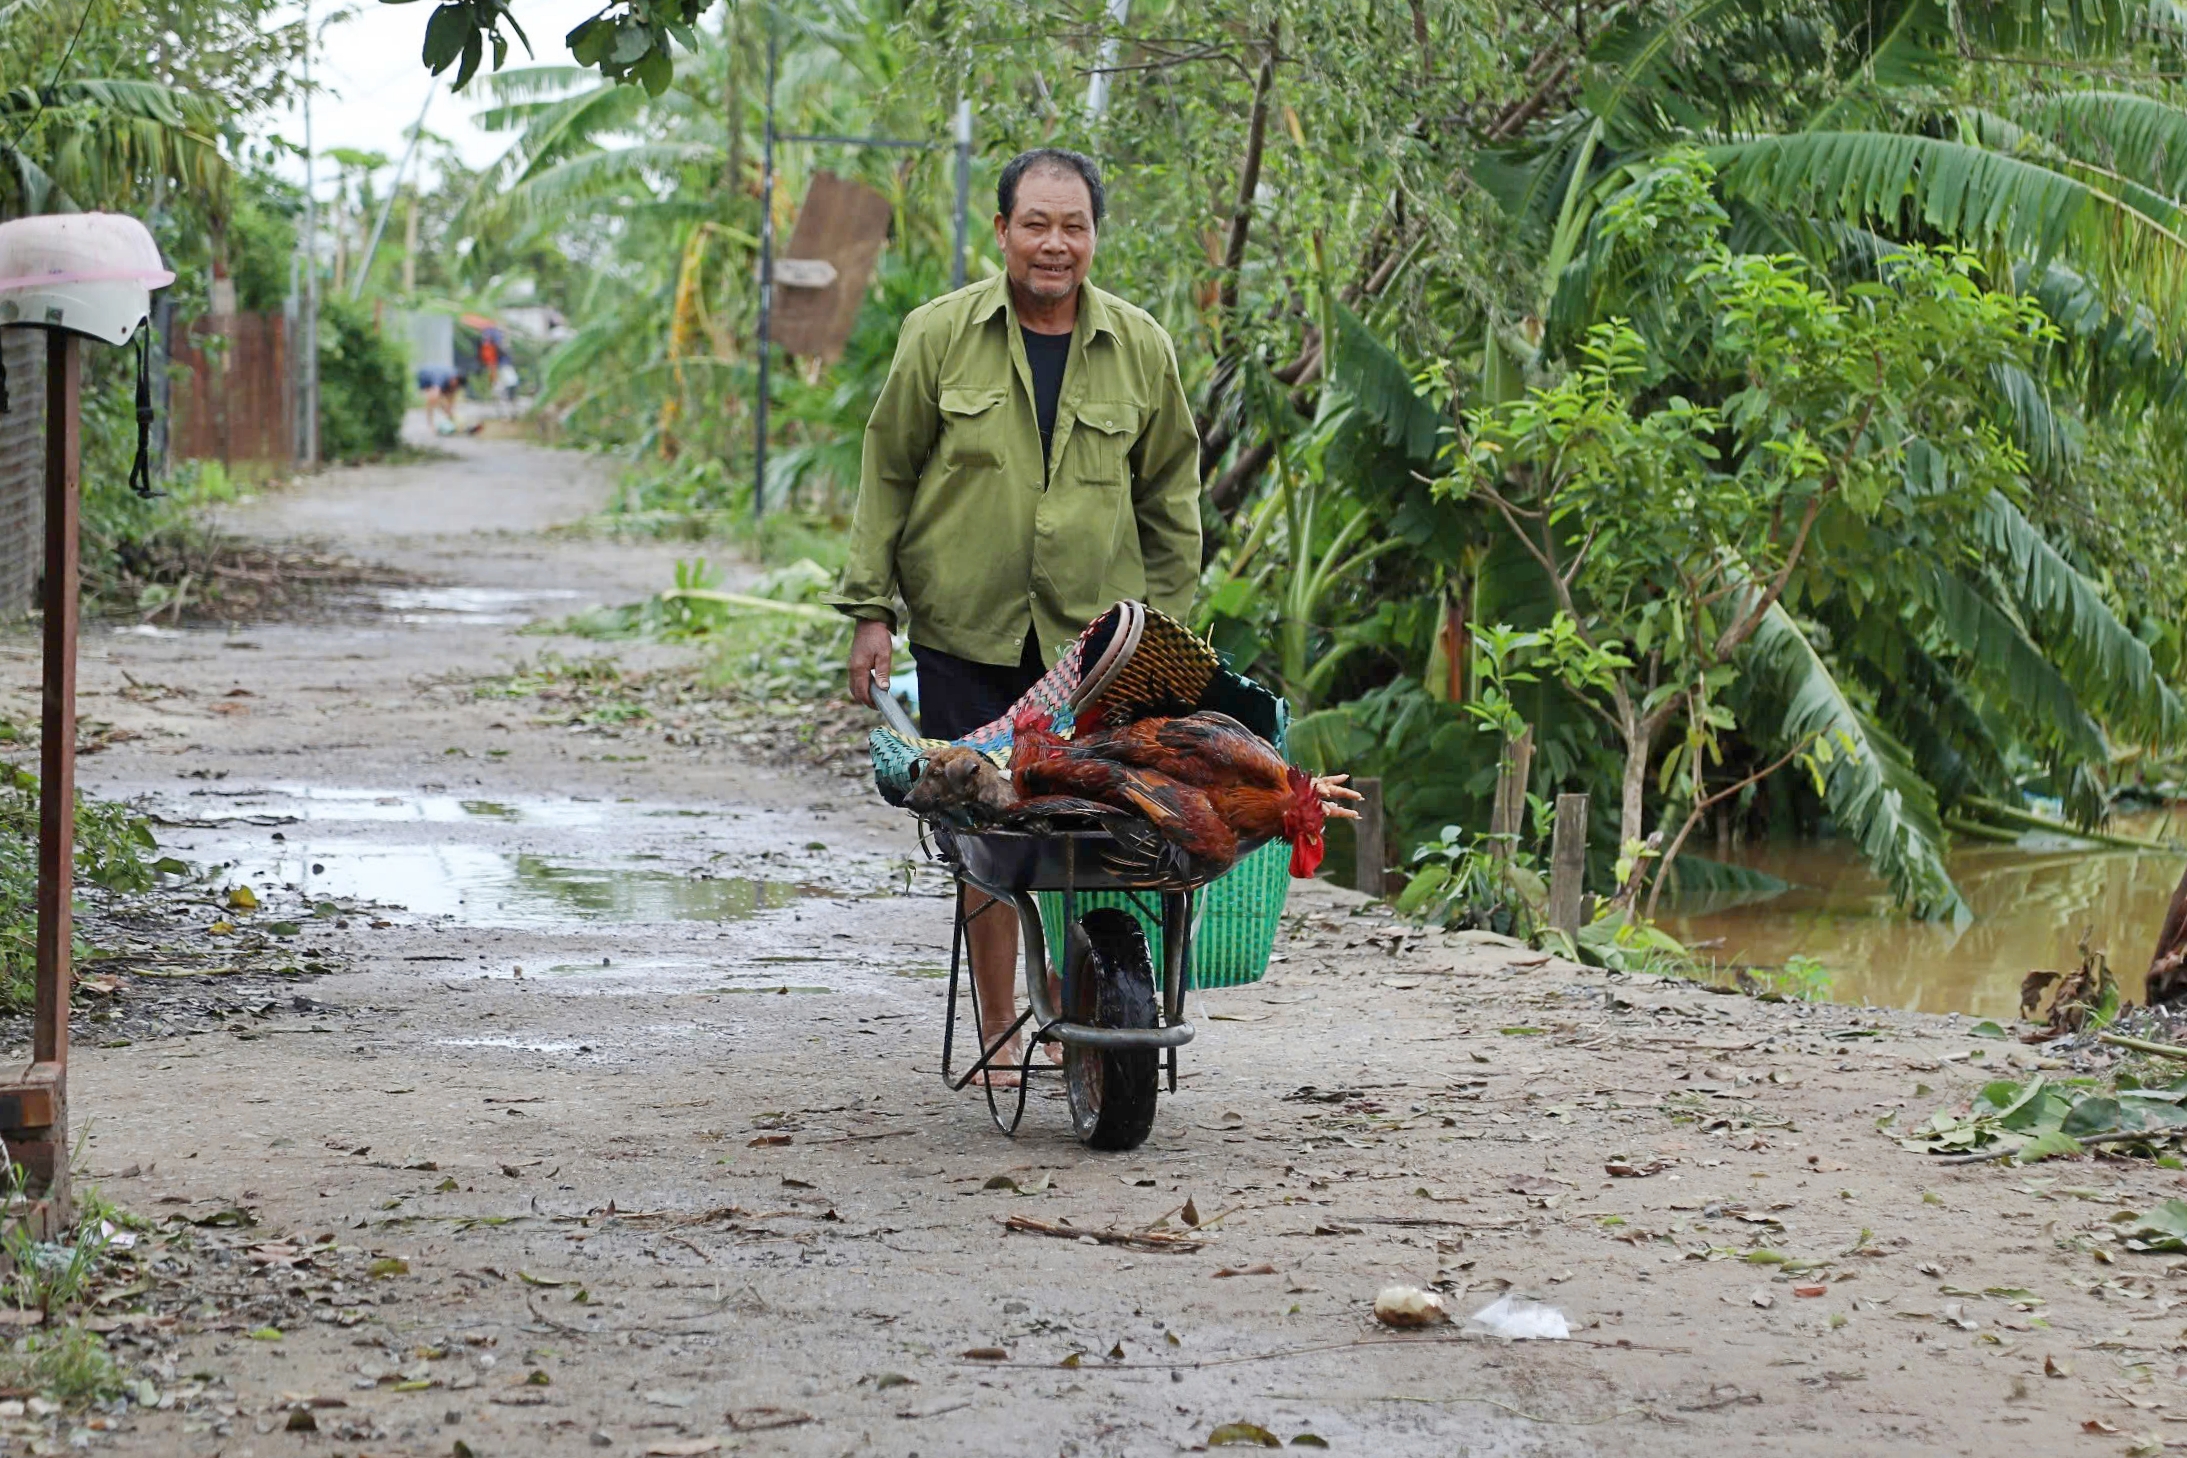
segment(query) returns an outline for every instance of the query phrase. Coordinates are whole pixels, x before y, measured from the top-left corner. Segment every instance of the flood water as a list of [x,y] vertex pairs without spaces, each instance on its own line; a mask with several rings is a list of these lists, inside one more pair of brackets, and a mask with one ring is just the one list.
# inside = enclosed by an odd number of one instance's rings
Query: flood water
[[[1914,921],[1895,909],[1884,885],[1866,869],[1850,846],[1834,841],[1758,847],[1726,858],[1792,882],[1792,888],[1767,900],[1715,910],[1672,912],[1662,918],[1668,930],[1689,944],[1722,938],[1705,953],[1721,963],[1777,966],[1795,954],[1819,958],[1831,976],[1834,1001],[2007,1019],[2017,1014],[2020,982],[2029,970],[2077,967],[2081,940],[2106,953],[2127,997],[2140,999],[2145,969],[2187,854],[2088,849],[2083,843],[2030,834],[2016,844],[1964,845],[1948,858],[1949,869],[1975,916],[1965,925]],[[2164,818],[2118,817],[2112,828],[2122,834],[2153,836]]]
[[736,816],[573,796],[491,800],[430,791],[276,783],[192,789],[166,823],[210,833],[169,837],[188,858],[222,867],[228,879],[299,894],[308,904],[371,907],[474,926],[537,931],[595,923],[657,924],[745,920],[823,891],[801,880],[725,872],[722,834]]

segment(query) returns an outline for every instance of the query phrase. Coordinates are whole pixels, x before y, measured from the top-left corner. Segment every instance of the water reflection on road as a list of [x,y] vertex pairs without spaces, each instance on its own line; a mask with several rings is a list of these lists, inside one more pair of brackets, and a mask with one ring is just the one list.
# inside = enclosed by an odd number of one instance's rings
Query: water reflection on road
[[[1708,954],[1725,963],[1779,965],[1791,954],[1814,956],[1827,965],[1836,1001],[2004,1018],[2017,1012],[2019,985],[2029,969],[2077,966],[2080,938],[2108,954],[2129,998],[2141,997],[2141,978],[2186,855],[2085,850],[2031,836],[2018,844],[1963,847],[1950,857],[1949,866],[1975,918],[1964,926],[1913,921],[1894,908],[1883,885],[1841,841],[1760,847],[1735,859],[1793,883],[1792,889],[1766,901],[1701,913],[1673,913],[1664,918],[1667,928],[1688,943],[1723,938]],[[2141,834],[2152,826],[2121,826]]]

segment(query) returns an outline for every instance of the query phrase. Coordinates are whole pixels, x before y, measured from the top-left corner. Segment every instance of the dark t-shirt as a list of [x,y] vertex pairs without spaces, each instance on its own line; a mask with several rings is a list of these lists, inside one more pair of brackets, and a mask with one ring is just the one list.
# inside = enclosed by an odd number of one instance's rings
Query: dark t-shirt
[[1045,334],[1020,325],[1033,383],[1037,419],[1043,445],[1044,464],[1048,461],[1071,338],[1070,334]]

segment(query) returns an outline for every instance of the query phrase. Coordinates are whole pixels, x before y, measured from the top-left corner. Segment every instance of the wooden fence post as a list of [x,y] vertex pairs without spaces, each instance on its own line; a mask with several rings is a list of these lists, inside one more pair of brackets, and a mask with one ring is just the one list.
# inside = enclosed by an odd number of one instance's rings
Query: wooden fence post
[[[1530,725],[1517,738],[1507,741],[1504,763],[1495,788],[1490,827],[1491,835],[1513,837],[1524,834],[1526,815],[1526,794],[1533,750],[1533,732]],[[1508,854],[1513,842],[1507,839],[1499,843],[1498,854]]]
[[1385,894],[1385,873],[1386,853],[1382,780],[1371,777],[1354,780],[1351,785],[1363,796],[1357,807],[1359,818],[1354,822],[1355,840],[1355,888],[1378,899]]
[[1552,846],[1550,892],[1548,912],[1549,925],[1575,935],[1580,926],[1588,824],[1589,795],[1581,793],[1558,795]]

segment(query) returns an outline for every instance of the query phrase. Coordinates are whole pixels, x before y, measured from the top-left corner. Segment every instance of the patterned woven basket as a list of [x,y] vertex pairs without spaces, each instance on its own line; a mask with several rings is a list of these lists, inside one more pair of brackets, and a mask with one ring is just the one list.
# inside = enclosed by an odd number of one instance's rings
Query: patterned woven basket
[[[971,745],[1008,768],[1013,719],[1025,707],[1045,711],[1062,730],[1084,715],[1114,724],[1152,715],[1211,710],[1229,714],[1282,751],[1286,748],[1288,715],[1286,702],[1265,688],[1224,668],[1213,648],[1171,617],[1125,602],[1099,617],[1007,714],[955,742]],[[1289,847],[1277,840],[1253,852],[1199,892],[1190,971],[1194,986],[1205,988],[1249,984],[1263,977],[1289,891]],[[875,728],[869,739],[877,789],[889,804],[901,806],[920,772],[924,755],[950,741],[905,738],[886,728]],[[1080,911],[1108,905],[1126,910],[1144,925],[1158,965],[1162,954],[1159,923],[1149,912],[1157,898],[1110,892],[1080,895]],[[1057,892],[1037,894],[1050,946],[1059,956],[1062,947],[1062,898]]]
[[[1177,621],[1134,601],[1119,602],[1090,625],[1046,674],[1013,705],[1009,712],[955,741],[976,748],[1007,768],[1015,718],[1028,708],[1046,712],[1063,732],[1075,722],[1088,698],[1098,695],[1099,711],[1111,722],[1125,722],[1154,713],[1186,713],[1198,704],[1221,666],[1213,650]],[[877,788],[888,804],[902,806],[926,753],[950,741],[930,739],[907,740],[887,728],[877,728],[869,739]],[[1268,731],[1250,719],[1240,718],[1267,738]]]

